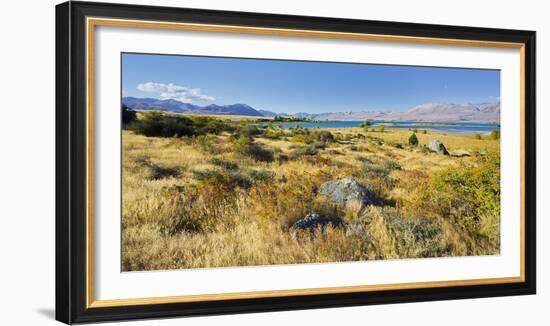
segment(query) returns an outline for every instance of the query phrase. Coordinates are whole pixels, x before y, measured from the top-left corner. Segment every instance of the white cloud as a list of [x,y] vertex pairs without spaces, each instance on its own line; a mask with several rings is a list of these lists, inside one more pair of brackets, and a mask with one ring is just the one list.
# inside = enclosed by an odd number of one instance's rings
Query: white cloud
[[184,102],[191,102],[195,100],[200,100],[211,101],[215,99],[214,97],[204,94],[202,94],[200,89],[196,88],[190,88],[178,85],[171,83],[167,84],[163,83],[148,82],[144,83],[138,84],[137,89],[140,91],[150,93],[158,93],[161,99],[173,99],[178,100]]

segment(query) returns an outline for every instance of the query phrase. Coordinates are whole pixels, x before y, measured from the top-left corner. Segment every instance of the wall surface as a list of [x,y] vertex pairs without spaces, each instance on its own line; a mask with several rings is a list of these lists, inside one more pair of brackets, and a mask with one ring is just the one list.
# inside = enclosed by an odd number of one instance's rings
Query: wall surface
[[[0,325],[43,325],[54,324],[54,174],[54,112],[54,6],[58,1],[28,0],[24,1],[5,1],[1,4],[0,17],[1,44],[0,59],[0,87],[2,94],[0,120],[0,253],[2,257],[0,275]],[[550,23],[544,1],[492,1],[466,0],[449,2],[443,1],[307,1],[285,0],[271,1],[219,0],[197,1],[155,0],[143,1],[134,0],[133,3],[230,10],[396,21],[537,30],[538,45],[538,167],[538,218],[538,294],[533,296],[451,301],[288,312],[132,322],[123,325],[180,325],[183,321],[188,325],[271,325],[304,323],[322,325],[346,324],[423,325],[548,325],[550,318],[548,305],[550,301],[549,262],[550,239],[544,236],[549,230],[545,217],[550,214],[548,200],[550,189],[541,187],[550,177],[545,167],[550,164],[550,158],[543,142],[550,139],[550,128],[540,128],[550,121],[548,88],[550,65]]]

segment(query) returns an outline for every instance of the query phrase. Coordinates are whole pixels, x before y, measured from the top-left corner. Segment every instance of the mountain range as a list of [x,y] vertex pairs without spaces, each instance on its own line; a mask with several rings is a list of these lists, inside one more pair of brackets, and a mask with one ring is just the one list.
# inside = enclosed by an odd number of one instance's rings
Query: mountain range
[[212,104],[205,106],[200,106],[171,99],[163,100],[152,98],[123,97],[123,102],[128,108],[138,110],[152,110],[194,114],[237,115],[265,117],[286,116],[319,120],[336,120],[359,121],[367,119],[374,120],[397,121],[444,122],[459,121],[500,122],[500,101],[492,103],[468,104],[424,104],[416,106],[406,111],[370,111],[348,112],[332,112],[313,114],[302,112],[293,114],[281,113],[257,109],[245,104],[220,105]]

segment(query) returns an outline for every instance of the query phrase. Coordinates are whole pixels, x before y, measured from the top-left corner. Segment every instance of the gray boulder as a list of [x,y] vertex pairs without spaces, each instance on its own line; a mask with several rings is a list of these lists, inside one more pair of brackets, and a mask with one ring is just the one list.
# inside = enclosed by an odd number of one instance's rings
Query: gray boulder
[[334,216],[324,216],[314,212],[308,214],[303,218],[299,220],[292,225],[292,234],[294,239],[297,239],[298,235],[300,231],[306,231],[311,234],[318,229],[323,230],[329,225],[335,228],[342,228],[345,226],[343,221],[341,218]]
[[444,145],[441,141],[437,140],[431,140],[427,145],[428,149],[441,155],[449,155],[449,153]]
[[355,201],[365,205],[380,205],[381,201],[377,198],[375,194],[364,186],[360,184],[354,179],[341,179],[326,182],[321,185],[319,189],[320,193],[330,198],[335,204],[344,205],[350,202]]

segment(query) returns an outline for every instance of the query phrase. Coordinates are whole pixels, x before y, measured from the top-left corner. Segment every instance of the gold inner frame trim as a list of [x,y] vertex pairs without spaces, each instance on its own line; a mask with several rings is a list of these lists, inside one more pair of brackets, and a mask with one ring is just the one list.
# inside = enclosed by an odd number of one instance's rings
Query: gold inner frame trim
[[[513,283],[521,283],[525,281],[525,135],[525,44],[521,43],[405,36],[305,30],[205,24],[146,21],[98,18],[88,17],[86,23],[87,38],[86,43],[87,81],[87,113],[87,177],[86,256],[86,308],[94,308],[207,301],[214,301],[238,299],[267,298],[310,295],[381,291],[426,288],[432,288]],[[520,277],[511,277],[419,282],[316,288],[210,294],[102,300],[96,300],[94,293],[94,104],[94,32],[96,26],[126,27],[211,32],[237,33],[293,37],[342,39],[387,42],[401,42],[417,44],[503,48],[520,49],[520,135],[521,139],[520,158],[520,244]]]

